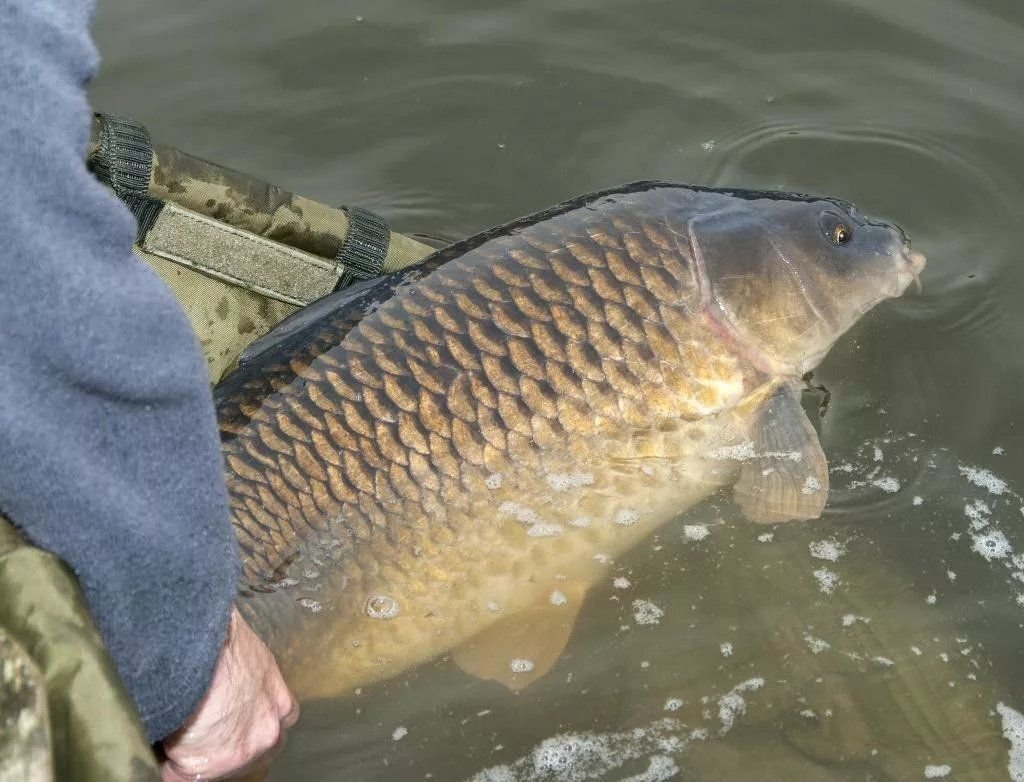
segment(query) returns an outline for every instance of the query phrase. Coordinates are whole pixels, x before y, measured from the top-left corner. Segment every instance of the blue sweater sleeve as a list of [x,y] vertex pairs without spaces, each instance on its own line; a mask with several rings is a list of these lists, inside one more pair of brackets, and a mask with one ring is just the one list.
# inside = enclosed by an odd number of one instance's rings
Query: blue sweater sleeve
[[206,690],[224,635],[237,578],[238,554],[229,520],[218,434],[203,360],[188,321],[161,280],[129,251],[136,227],[128,211],[90,176],[84,163],[91,117],[84,89],[98,62],[88,30],[94,0],[0,0],[0,273],[0,507],[33,543],[60,556],[76,573],[101,633],[153,741],[171,732],[185,720]]

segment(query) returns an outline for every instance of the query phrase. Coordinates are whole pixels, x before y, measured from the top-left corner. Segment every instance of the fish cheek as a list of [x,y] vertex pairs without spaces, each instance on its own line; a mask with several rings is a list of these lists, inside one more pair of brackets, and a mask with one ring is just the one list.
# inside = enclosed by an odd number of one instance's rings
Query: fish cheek
[[694,218],[690,224],[691,234],[702,262],[712,306],[717,306],[739,338],[750,342],[758,349],[785,359],[801,351],[800,338],[816,326],[817,316],[806,297],[804,284],[794,262],[780,248],[757,213],[751,210],[730,209]]

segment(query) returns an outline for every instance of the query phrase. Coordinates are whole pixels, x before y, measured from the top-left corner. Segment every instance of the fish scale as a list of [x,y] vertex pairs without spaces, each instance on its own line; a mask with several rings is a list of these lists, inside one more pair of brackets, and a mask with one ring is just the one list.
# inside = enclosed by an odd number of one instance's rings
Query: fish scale
[[277,654],[290,683],[300,696],[339,694],[457,647],[494,624],[541,603],[555,587],[579,596],[602,574],[601,562],[625,552],[659,525],[733,478],[737,463],[707,458],[707,451],[743,442],[747,425],[732,408],[768,380],[713,318],[687,224],[700,190],[653,185],[568,204],[443,251],[424,264],[426,274],[414,285],[361,311],[345,307],[256,359],[217,389],[228,489],[243,558],[244,614]]

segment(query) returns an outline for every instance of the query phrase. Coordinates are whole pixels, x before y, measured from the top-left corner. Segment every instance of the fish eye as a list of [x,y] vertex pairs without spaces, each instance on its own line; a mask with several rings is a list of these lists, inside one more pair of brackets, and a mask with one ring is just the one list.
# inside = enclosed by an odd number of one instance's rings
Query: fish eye
[[836,246],[842,246],[848,244],[851,240],[853,236],[853,228],[837,214],[833,212],[824,212],[821,217],[820,222],[823,233],[830,243]]

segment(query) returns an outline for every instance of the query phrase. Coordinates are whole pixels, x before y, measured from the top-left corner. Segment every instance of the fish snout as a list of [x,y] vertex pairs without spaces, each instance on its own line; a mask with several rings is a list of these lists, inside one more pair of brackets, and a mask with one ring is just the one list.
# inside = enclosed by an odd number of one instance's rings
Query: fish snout
[[917,293],[922,292],[922,286],[920,280],[920,274],[926,266],[926,256],[919,252],[911,250],[908,242],[904,246],[901,256],[902,266],[898,274],[899,278],[901,292],[907,288],[913,281]]

